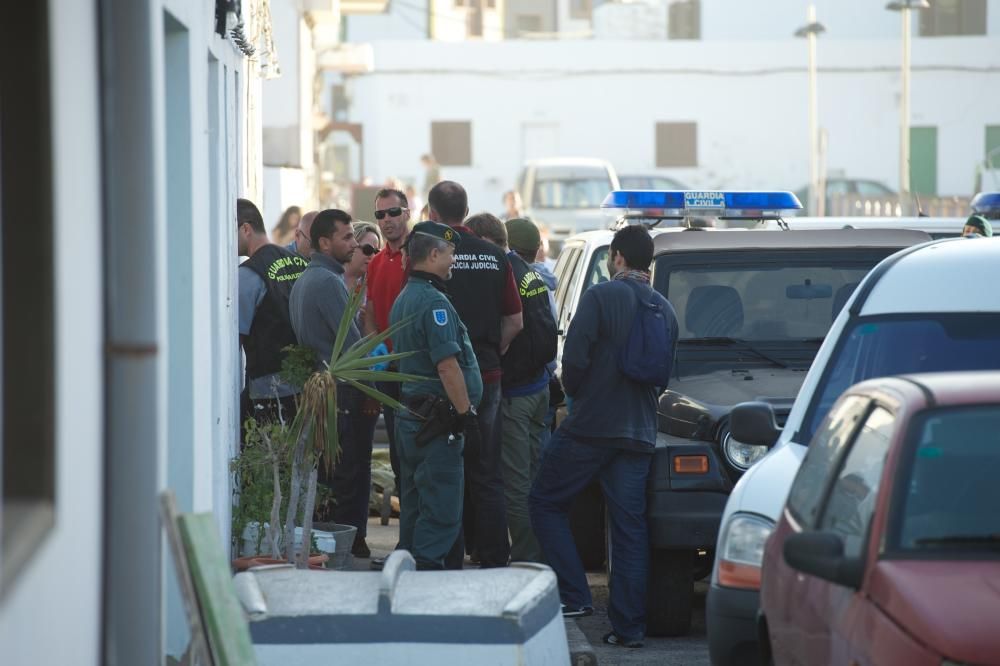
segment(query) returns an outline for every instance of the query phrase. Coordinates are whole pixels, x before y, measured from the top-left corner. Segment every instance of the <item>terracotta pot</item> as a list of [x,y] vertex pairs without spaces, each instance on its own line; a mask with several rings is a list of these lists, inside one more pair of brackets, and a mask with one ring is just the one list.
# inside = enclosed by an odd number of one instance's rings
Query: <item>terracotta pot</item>
[[[238,571],[245,571],[253,567],[282,564],[288,564],[288,560],[271,558],[259,556],[254,556],[250,557],[242,557],[232,561],[232,567]],[[327,554],[316,554],[309,557],[309,568],[321,570],[325,569],[324,564],[328,559]]]

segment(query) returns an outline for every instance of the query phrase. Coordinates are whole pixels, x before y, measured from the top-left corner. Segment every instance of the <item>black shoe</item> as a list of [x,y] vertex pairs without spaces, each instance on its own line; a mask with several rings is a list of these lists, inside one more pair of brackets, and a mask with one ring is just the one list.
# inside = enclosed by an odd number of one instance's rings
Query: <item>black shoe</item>
[[627,640],[612,631],[604,635],[602,639],[605,644],[619,646],[632,649],[641,648],[645,645],[642,640]]
[[584,606],[576,608],[567,607],[566,605],[562,605],[561,608],[563,618],[572,618],[587,617],[593,615],[594,611],[593,607],[589,606]]
[[356,536],[351,551],[355,558],[368,558],[371,556],[371,552],[363,537]]
[[387,557],[373,557],[370,561],[370,568],[373,570],[379,571],[383,570]]

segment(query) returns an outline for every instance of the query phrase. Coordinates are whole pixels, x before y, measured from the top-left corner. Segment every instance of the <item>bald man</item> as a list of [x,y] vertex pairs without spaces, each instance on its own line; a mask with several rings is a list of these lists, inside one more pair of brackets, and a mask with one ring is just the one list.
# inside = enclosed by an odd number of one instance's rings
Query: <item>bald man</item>
[[307,259],[311,258],[313,250],[311,246],[310,233],[312,224],[319,211],[313,210],[301,215],[295,234],[293,241],[286,245],[285,249],[294,252]]

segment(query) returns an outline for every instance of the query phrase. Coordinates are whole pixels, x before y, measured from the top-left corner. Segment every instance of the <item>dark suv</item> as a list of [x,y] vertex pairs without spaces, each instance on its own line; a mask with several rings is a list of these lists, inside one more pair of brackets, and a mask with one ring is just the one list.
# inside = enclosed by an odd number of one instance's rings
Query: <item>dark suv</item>
[[[650,635],[680,635],[689,631],[695,582],[710,573],[720,520],[729,493],[740,476],[768,450],[742,443],[730,437],[728,418],[732,406],[745,401],[763,401],[772,404],[780,426],[831,323],[857,284],[875,264],[901,248],[930,240],[926,233],[906,230],[753,231],[684,231],[656,234],[652,285],[670,300],[678,314],[680,333],[672,383],[659,399],[659,434],[649,481],[648,512],[651,552],[647,630]],[[606,539],[603,503],[596,485],[581,496],[570,517],[584,563],[594,568],[604,561]],[[574,272],[587,271],[583,278],[571,280],[583,290],[595,282],[587,277],[593,271],[601,282],[601,267],[577,261]],[[590,249],[591,264],[604,260],[606,252]]]

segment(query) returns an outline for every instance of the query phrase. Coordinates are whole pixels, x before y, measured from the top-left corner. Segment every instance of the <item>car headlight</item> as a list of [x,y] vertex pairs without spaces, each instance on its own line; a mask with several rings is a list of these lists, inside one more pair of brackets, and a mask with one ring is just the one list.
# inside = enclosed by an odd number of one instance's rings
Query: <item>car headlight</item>
[[725,430],[722,439],[722,447],[724,454],[729,462],[734,466],[741,470],[745,471],[765,456],[768,451],[767,446],[754,445],[742,443],[735,439],[728,430]]
[[735,514],[729,521],[726,528],[721,552],[719,556],[718,581],[721,586],[746,589],[760,589],[761,569],[765,545],[768,538],[774,530],[774,523],[764,517],[747,514]]

